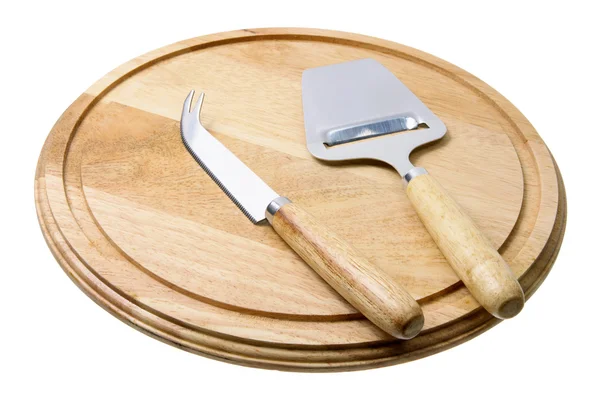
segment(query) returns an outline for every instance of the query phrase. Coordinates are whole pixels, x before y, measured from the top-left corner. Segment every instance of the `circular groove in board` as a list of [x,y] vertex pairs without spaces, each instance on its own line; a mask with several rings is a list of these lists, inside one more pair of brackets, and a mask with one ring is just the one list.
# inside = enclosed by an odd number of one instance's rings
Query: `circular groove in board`
[[[142,56],[109,73],[75,101],[54,127],[41,154],[36,177],[36,207],[45,238],[62,267],[87,294],[112,313],[145,332],[191,351],[247,365],[286,369],[357,369],[396,363],[424,356],[462,342],[498,322],[481,310],[452,272],[413,212],[403,192],[400,177],[388,167],[370,161],[327,165],[312,158],[305,148],[301,105],[300,74],[305,68],[366,57],[375,58],[394,71],[450,128],[445,139],[416,151],[411,160],[433,172],[499,248],[529,294],[542,282],[558,251],[565,221],[563,187],[551,156],[532,126],[508,101],[475,77],[433,56],[394,43],[347,33],[298,29],[263,29],[226,33],[191,39]],[[178,120],[184,97],[191,88],[207,92],[202,118],[206,128],[278,191],[308,209],[406,287],[420,301],[426,316],[425,332],[409,342],[394,341],[369,323],[313,273],[267,226],[253,226],[188,155],[179,138]]]

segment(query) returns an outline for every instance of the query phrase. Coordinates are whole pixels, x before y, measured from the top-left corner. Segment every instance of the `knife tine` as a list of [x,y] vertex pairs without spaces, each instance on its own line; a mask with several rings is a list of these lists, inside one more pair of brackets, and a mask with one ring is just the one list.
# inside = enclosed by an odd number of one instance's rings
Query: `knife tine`
[[192,112],[191,111],[191,106],[192,102],[195,92],[196,91],[192,89],[186,98],[184,103],[183,112],[184,114]]
[[205,93],[201,92],[192,113],[195,115],[198,120],[199,122],[200,120],[200,114],[203,103],[204,98],[204,94]]

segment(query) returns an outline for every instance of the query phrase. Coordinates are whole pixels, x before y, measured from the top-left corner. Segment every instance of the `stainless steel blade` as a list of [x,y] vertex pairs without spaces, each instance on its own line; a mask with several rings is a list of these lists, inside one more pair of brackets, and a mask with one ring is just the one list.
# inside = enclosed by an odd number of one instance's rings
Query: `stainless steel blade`
[[195,91],[191,90],[184,103],[180,126],[183,142],[187,149],[206,172],[252,222],[257,223],[265,219],[265,212],[270,202],[280,196],[274,191],[248,167],[203,127],[200,121],[200,115],[204,94],[201,94],[193,110],[191,106]]
[[307,146],[310,152],[317,158],[326,160],[377,159],[392,164],[403,177],[413,167],[409,160],[409,154],[416,147],[440,138],[447,132],[443,122],[426,106],[390,71],[374,59],[362,59],[305,70],[302,79],[302,93]]
[[414,118],[407,116],[408,117],[399,116],[401,117],[389,118],[379,121],[375,121],[329,130],[325,135],[325,144],[329,146],[333,146],[350,142],[360,140],[392,133],[416,129],[419,124]]

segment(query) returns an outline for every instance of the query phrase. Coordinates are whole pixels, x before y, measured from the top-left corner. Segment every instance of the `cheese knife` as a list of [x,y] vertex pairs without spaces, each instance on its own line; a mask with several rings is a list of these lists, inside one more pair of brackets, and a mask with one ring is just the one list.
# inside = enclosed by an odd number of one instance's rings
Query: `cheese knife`
[[317,219],[287,198],[279,195],[201,125],[200,114],[204,96],[203,92],[192,109],[194,90],[185,99],[180,124],[181,134],[185,147],[205,171],[251,221],[256,224],[266,219],[282,239],[333,288],[368,319],[381,329],[396,338],[409,339],[417,335],[423,327],[424,319],[421,308],[406,290],[383,271],[372,264],[354,248],[331,231]]

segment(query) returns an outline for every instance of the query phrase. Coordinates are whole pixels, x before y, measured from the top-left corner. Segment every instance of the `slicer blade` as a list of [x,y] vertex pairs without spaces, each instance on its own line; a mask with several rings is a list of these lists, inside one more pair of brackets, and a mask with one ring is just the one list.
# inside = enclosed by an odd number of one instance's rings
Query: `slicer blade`
[[328,146],[333,146],[350,142],[393,133],[416,129],[420,126],[417,120],[411,117],[401,117],[391,118],[380,121],[375,121],[341,128],[333,129],[326,133],[325,137],[326,139],[324,143]]
[[[302,94],[307,145],[310,152],[317,158],[326,160],[377,159],[392,164],[403,176],[412,166],[407,158],[414,148],[443,137],[446,132],[445,124],[391,72],[374,59],[363,59],[305,70],[302,79]],[[397,132],[401,134],[391,135]]]

